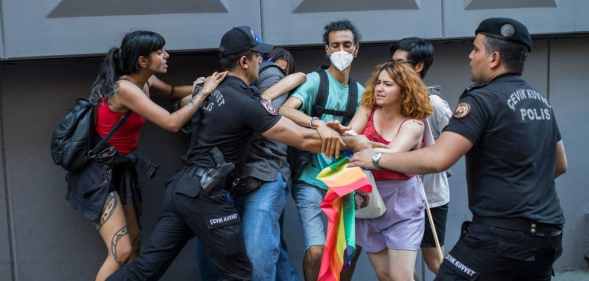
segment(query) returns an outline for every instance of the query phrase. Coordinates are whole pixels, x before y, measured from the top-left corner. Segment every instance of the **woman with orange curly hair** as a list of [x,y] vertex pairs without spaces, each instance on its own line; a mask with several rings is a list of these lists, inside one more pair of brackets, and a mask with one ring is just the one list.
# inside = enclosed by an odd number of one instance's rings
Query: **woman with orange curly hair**
[[[412,280],[417,251],[419,250],[424,231],[424,220],[425,196],[422,183],[417,176],[386,170],[374,170],[373,174],[379,191],[387,208],[386,212],[380,217],[372,219],[357,219],[356,226],[357,243],[366,251],[377,274],[379,280]],[[433,112],[425,86],[418,75],[409,65],[391,61],[378,66],[368,82],[363,97],[361,106],[350,123],[351,133],[360,133],[366,136],[369,140],[387,145],[386,152],[401,152],[413,150],[423,146],[424,133],[427,133],[424,120]]]

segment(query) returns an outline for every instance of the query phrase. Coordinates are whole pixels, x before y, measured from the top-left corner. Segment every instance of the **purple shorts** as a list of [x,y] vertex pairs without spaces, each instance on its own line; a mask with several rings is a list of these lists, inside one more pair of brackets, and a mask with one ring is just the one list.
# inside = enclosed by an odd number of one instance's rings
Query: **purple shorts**
[[377,181],[376,183],[387,209],[384,215],[378,218],[372,219],[356,219],[356,238],[357,242],[367,253],[376,253],[385,249],[400,250],[409,250],[416,251],[420,248],[420,244],[423,237],[425,225],[424,215],[425,203],[425,193],[420,179],[415,176],[407,180],[397,180]]

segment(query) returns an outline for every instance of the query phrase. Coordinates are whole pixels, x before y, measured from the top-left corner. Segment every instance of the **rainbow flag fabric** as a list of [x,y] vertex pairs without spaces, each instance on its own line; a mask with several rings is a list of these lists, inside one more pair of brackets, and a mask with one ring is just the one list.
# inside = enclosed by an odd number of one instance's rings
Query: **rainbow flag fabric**
[[318,174],[317,178],[327,184],[328,190],[320,206],[328,220],[326,243],[324,247],[318,281],[339,281],[341,271],[346,267],[350,265],[355,249],[355,207],[354,192],[358,190],[365,192],[371,192],[372,187],[367,177],[360,167],[348,167],[349,158],[342,158],[325,168]]

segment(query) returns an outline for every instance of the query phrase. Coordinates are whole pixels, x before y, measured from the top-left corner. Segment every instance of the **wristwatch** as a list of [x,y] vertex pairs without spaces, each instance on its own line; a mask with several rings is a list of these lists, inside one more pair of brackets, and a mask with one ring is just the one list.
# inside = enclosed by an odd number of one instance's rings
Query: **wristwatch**
[[382,153],[381,152],[377,152],[372,154],[371,158],[373,166],[374,166],[379,169],[383,169],[382,168],[379,164],[379,162],[382,157]]

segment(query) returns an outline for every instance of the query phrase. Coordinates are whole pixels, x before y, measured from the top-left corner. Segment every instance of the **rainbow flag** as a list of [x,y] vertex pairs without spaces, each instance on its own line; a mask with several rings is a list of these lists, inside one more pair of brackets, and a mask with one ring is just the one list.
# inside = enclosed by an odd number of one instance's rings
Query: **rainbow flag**
[[360,167],[348,167],[348,158],[342,158],[320,172],[316,178],[322,181],[328,186],[328,190],[320,206],[327,218],[328,222],[326,242],[324,247],[320,271],[318,281],[339,281],[341,272],[343,268],[349,266],[354,253],[356,244],[355,239],[355,208],[354,191],[359,190],[366,192],[370,192],[372,187],[367,177]]

